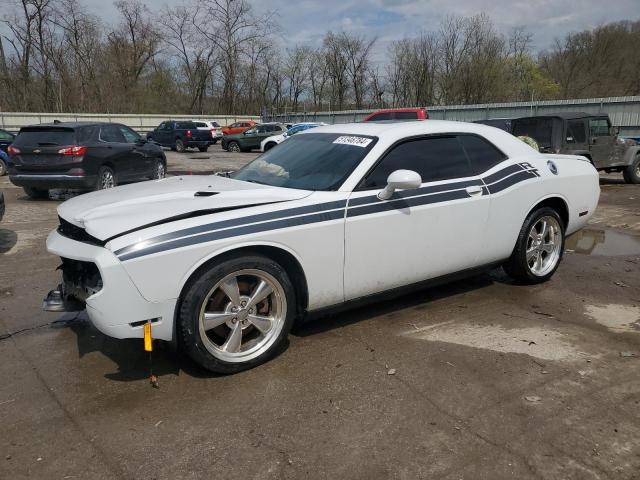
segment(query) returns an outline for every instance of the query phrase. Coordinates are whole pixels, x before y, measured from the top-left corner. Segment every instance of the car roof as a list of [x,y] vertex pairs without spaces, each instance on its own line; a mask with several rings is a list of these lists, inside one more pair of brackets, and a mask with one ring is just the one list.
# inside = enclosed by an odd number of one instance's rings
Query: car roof
[[50,127],[69,128],[77,128],[91,126],[112,125],[121,125],[121,124],[109,122],[59,122],[57,123],[48,123],[36,124],[25,126],[28,128],[42,127],[46,128]]
[[377,111],[372,112],[372,114],[391,112],[409,112],[426,111],[426,107],[408,107],[404,108],[394,108],[375,110]]
[[421,120],[395,123],[364,122],[323,126],[303,131],[296,135],[311,135],[327,133],[350,135],[358,135],[378,137],[381,144],[390,145],[398,141],[413,137],[428,135],[465,133],[479,135],[493,143],[508,155],[524,155],[531,154],[532,149],[519,139],[507,132],[498,128],[482,124],[441,120]]
[[595,117],[600,117],[608,115],[606,114],[592,114],[584,112],[559,112],[561,113],[543,114],[520,117],[513,120],[518,120],[526,118],[558,118],[567,120],[584,118]]

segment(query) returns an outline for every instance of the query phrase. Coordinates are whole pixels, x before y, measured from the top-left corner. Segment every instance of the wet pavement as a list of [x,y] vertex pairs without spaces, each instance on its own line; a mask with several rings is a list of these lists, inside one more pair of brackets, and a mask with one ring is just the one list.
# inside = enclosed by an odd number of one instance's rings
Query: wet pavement
[[[0,478],[308,478],[489,479],[640,479],[640,251],[640,187],[621,184],[614,175],[602,178],[602,199],[590,228],[569,239],[563,263],[551,282],[531,287],[514,285],[499,271],[338,314],[295,327],[287,349],[267,365],[233,376],[213,376],[162,346],[148,356],[138,340],[116,341],[97,332],[83,315],[57,315],[40,311],[42,296],[57,283],[57,259],[44,252],[44,239],[56,224],[55,209],[59,200],[30,201],[3,176],[0,185],[9,204],[0,228]],[[217,145],[206,159],[170,154],[170,172],[230,171],[256,154],[221,154]],[[159,390],[149,386],[150,371],[159,376]]]

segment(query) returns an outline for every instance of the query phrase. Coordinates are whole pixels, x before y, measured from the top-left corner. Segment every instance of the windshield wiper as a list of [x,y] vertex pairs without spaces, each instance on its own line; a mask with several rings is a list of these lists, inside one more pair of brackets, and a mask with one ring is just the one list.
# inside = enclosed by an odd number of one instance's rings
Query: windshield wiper
[[269,186],[269,184],[255,180],[251,179],[249,180],[243,180],[250,183],[260,184],[261,185],[265,185]]

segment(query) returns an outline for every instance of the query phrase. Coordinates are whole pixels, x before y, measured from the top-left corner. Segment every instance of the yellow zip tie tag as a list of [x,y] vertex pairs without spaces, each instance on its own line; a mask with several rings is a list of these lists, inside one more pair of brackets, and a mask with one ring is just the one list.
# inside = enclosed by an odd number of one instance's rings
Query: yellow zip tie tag
[[152,342],[151,323],[148,323],[144,324],[144,350],[150,353],[153,349]]

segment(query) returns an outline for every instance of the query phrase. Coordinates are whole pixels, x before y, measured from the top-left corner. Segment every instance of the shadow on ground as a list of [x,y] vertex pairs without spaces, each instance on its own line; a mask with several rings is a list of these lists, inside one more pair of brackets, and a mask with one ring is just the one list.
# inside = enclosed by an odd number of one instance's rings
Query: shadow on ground
[[0,255],[9,251],[14,247],[17,242],[17,233],[11,230],[5,229],[0,229]]

